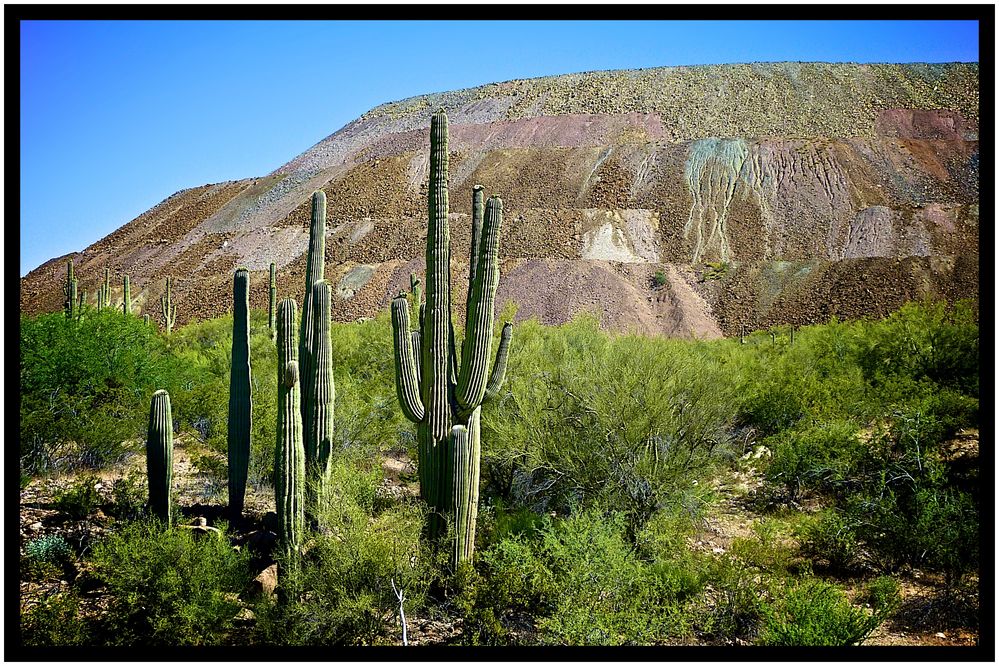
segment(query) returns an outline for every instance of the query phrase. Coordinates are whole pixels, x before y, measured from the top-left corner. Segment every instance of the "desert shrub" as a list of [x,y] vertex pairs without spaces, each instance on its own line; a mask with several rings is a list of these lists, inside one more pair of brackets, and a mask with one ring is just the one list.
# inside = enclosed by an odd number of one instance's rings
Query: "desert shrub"
[[90,643],[88,625],[80,616],[80,598],[75,592],[58,592],[46,596],[36,603],[21,607],[20,620],[20,634],[22,646],[80,646]]
[[803,521],[798,530],[802,554],[815,560],[826,560],[833,569],[847,570],[856,565],[860,552],[860,546],[856,532],[856,525],[840,512],[833,508]]
[[305,554],[297,564],[280,557],[282,601],[261,600],[255,609],[258,620],[256,629],[259,640],[268,644],[311,645],[366,645],[398,641],[392,629],[400,605],[391,585],[404,591],[408,618],[423,605],[427,589],[441,563],[420,539],[423,517],[415,506],[400,506],[388,509],[375,517],[347,495],[331,500],[320,518],[321,531],[307,536]]
[[589,508],[563,519],[547,517],[534,532],[508,536],[481,553],[482,593],[476,604],[480,610],[492,609],[485,617],[503,618],[513,611],[529,612],[537,618],[538,642],[543,644],[588,645],[649,644],[688,631],[687,619],[682,611],[683,603],[700,584],[699,578],[692,582],[678,572],[682,563],[657,550],[656,557],[650,560],[639,556],[626,537],[626,520],[622,513],[607,514]]
[[660,288],[666,285],[668,278],[666,272],[662,270],[657,270],[652,278],[652,284],[654,288]]
[[236,595],[244,591],[251,579],[247,553],[233,550],[226,535],[224,524],[219,525],[221,533],[195,537],[190,530],[166,529],[157,520],[134,522],[94,545],[90,559],[92,575],[106,585],[112,599],[108,612],[102,620],[101,640],[112,645],[212,645],[225,643],[233,627],[233,618],[241,607]]
[[65,514],[71,519],[78,520],[85,518],[96,510],[102,501],[101,495],[96,487],[98,480],[92,476],[83,476],[70,484],[67,488],[59,490],[55,495],[53,503],[56,509]]
[[132,471],[126,476],[115,479],[111,487],[111,503],[107,510],[109,514],[120,520],[127,521],[133,521],[141,517],[145,510],[148,499],[148,481],[145,475],[138,471]]
[[764,597],[767,593],[767,581],[754,567],[726,552],[723,556],[708,561],[705,577],[710,583],[710,587],[706,586],[694,606],[694,626],[702,637],[713,642],[731,641],[735,639],[748,640],[756,637],[764,617]]
[[971,303],[961,301],[949,307],[944,301],[908,302],[883,321],[869,326],[866,344],[860,356],[860,363],[869,377],[876,382],[890,375],[903,375],[917,380],[925,378],[941,386],[957,389],[972,396],[978,397],[979,375],[979,333],[976,315]]
[[536,512],[567,511],[570,506],[599,506],[626,514],[632,534],[675,493],[729,455],[732,385],[725,381],[724,368],[701,349],[683,342],[601,334],[594,320],[582,318],[560,327],[543,327],[530,321],[516,329],[508,374],[509,389],[503,399],[486,406],[483,417],[483,473],[490,491],[513,505],[524,506]]
[[773,601],[767,602],[764,606],[765,621],[757,643],[764,645],[789,646],[849,646],[859,644],[886,618],[886,612],[883,608],[871,615],[851,605],[842,591],[833,585],[817,579],[807,579],[793,584]]
[[900,587],[898,581],[888,576],[880,576],[865,584],[857,597],[857,601],[868,605],[877,612],[882,613],[887,617],[899,607],[901,602]]
[[849,421],[828,421],[805,428],[796,428],[766,439],[766,443],[772,452],[772,459],[766,469],[767,483],[782,485],[793,499],[798,498],[802,490],[808,488],[836,494],[848,492],[853,481],[853,474],[858,462],[867,454],[867,449],[857,436],[859,428]]
[[797,550],[790,538],[791,529],[777,518],[765,518],[752,523],[753,536],[733,539],[730,553],[748,564],[770,574],[781,575],[800,570],[803,566],[797,556]]
[[82,320],[68,320],[62,313],[20,318],[20,436],[22,465],[30,474],[80,467],[103,467],[118,462],[143,430],[149,395],[164,384],[173,371],[170,362],[164,355],[162,340],[137,317],[124,317],[120,312],[108,310],[102,312],[92,311]]
[[25,548],[25,556],[30,559],[40,562],[45,562],[57,564],[61,563],[69,559],[72,555],[72,550],[69,545],[62,536],[53,534],[43,536],[32,540],[26,543]]

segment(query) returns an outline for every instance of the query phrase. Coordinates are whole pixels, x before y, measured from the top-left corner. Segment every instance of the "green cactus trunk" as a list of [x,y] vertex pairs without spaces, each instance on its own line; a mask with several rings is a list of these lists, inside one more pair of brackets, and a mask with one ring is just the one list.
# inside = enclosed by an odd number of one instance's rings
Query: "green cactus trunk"
[[172,331],[174,325],[176,321],[176,306],[172,300],[172,278],[166,277],[166,289],[165,294],[161,296],[161,307],[164,323],[165,332],[169,335]]
[[126,316],[131,314],[130,280],[128,275],[126,274],[123,279],[123,312]]
[[325,235],[326,225],[326,194],[320,190],[313,193],[310,232],[310,240],[307,259],[305,293],[302,310],[302,318],[299,343],[299,364],[302,375],[301,397],[302,403],[302,423],[307,423],[306,407],[311,402],[312,382],[307,380],[312,376],[313,368],[314,349],[312,320],[313,312],[311,302],[313,285],[324,278]]
[[148,314],[144,314],[143,316],[143,320],[145,325],[148,326],[150,325],[150,315]]
[[108,308],[112,307],[112,296],[110,282],[110,270],[107,268],[104,269],[104,282],[102,286],[103,296],[103,307]]
[[269,290],[269,304],[268,323],[271,339],[276,341],[276,318],[277,300],[276,277],[276,270],[275,263],[271,262],[270,265]]
[[63,287],[64,297],[64,311],[67,318],[73,318],[76,305],[76,297],[77,281],[75,277],[73,259],[67,260],[67,278]]
[[88,292],[85,290],[81,290],[79,294],[78,304],[76,312],[77,319],[79,320],[83,319],[84,315],[84,310],[87,300]]
[[153,514],[163,522],[169,525],[171,518],[173,431],[170,396],[166,390],[158,390],[152,395],[148,428],[147,445],[147,474],[149,490],[149,506]]
[[97,292],[97,310],[100,311],[105,308],[105,292],[102,286],[99,285]]
[[233,325],[228,420],[228,476],[229,512],[232,519],[240,518],[243,510],[249,463],[251,423],[251,377],[249,321],[249,274],[246,268],[240,268],[235,272],[233,284]]
[[426,263],[426,301],[419,332],[410,332],[410,315],[405,293],[393,300],[392,307],[397,393],[404,414],[417,425],[420,491],[432,510],[427,530],[430,538],[440,538],[448,520],[454,521],[453,563],[472,558],[478,498],[480,454],[480,405],[497,395],[503,382],[512,327],[509,323],[504,327],[492,372],[487,372],[493,337],[494,299],[499,277],[498,245],[502,218],[502,201],[497,197],[489,198],[483,214],[481,186],[473,190],[473,240],[470,259],[466,325],[460,358],[456,354],[451,316],[450,287],[450,243],[447,180],[448,176],[447,117],[441,110],[431,119],[431,146]]
[[421,318],[420,313],[423,304],[422,300],[421,281],[415,272],[412,272],[410,277],[412,301],[413,303],[412,319],[417,322],[417,327],[421,326]]
[[297,323],[296,302],[291,298],[281,301],[278,310],[278,403],[277,442],[275,456],[275,497],[279,529],[279,539],[286,554],[296,554],[301,544],[304,527],[304,502],[305,456],[300,405],[301,384],[297,359],[298,347],[296,341]]
[[311,400],[306,406],[306,419],[304,423],[306,428],[305,451],[307,480],[310,491],[310,505],[314,507],[317,500],[323,496],[324,485],[328,475],[333,442],[335,388],[333,379],[332,348],[330,325],[331,317],[331,287],[324,279],[313,284],[311,297],[313,330],[312,337],[314,355],[310,377],[304,380],[311,384],[310,392]]

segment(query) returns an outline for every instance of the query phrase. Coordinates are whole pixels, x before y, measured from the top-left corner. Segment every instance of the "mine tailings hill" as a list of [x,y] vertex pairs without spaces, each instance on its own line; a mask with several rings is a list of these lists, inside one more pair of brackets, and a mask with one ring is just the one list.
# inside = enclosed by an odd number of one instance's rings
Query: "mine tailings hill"
[[[888,314],[909,299],[978,299],[979,257],[979,65],[774,63],[595,72],[513,81],[417,97],[378,106],[266,176],[182,190],[73,257],[80,284],[93,301],[105,267],[112,271],[113,298],[122,299],[121,276],[128,272],[139,311],[161,321],[158,299],[171,275],[179,324],[230,311],[232,271],[239,265],[251,270],[251,307],[266,308],[269,263],[277,265],[278,297],[302,298],[311,193],[320,188],[327,194],[326,276],[334,286],[334,318],[343,322],[376,315],[408,283],[410,271],[424,272],[430,115],[442,106],[450,118],[450,185],[453,279],[460,286],[468,256],[472,187],[478,183],[505,200],[498,307],[515,300],[518,318],[562,323],[582,311],[594,311],[608,330],[704,338],[775,326]],[[56,257],[21,279],[21,311],[35,313],[60,309],[66,257]]]

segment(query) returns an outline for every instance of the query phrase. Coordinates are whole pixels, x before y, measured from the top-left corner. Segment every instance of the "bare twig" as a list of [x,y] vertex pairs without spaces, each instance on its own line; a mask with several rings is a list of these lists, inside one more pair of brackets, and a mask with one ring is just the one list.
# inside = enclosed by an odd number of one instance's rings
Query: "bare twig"
[[404,611],[404,603],[405,599],[404,592],[397,589],[394,582],[394,578],[390,580],[391,586],[394,593],[399,601],[399,612],[402,629],[402,638],[404,646],[408,646],[407,627]]

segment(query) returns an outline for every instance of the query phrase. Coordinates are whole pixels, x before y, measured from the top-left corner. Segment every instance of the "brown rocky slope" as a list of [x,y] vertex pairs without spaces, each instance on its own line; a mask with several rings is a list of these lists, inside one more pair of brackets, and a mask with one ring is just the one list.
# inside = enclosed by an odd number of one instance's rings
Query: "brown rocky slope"
[[[174,277],[179,323],[224,314],[230,307],[232,269],[241,264],[251,269],[251,306],[266,308],[268,264],[277,263],[279,297],[301,297],[307,241],[309,198],[315,188],[327,192],[327,276],[336,287],[335,316],[339,321],[372,316],[408,285],[409,271],[422,272],[426,227],[427,132],[431,111],[443,106],[450,117],[450,189],[455,283],[460,282],[468,251],[471,188],[478,182],[504,198],[503,262],[498,301],[518,303],[517,317],[558,324],[584,309],[598,313],[606,328],[676,336],[710,337],[783,323],[805,324],[840,317],[879,316],[922,296],[978,299],[978,65],[776,63],[597,72],[522,80],[418,97],[377,107],[265,177],[192,188],[178,193],[73,257],[77,275],[93,301],[105,266],[111,269],[115,298],[121,299],[121,276],[128,272],[140,311],[160,320],[158,300],[168,274]],[[60,309],[66,257],[59,256],[21,279],[20,310],[31,314]]]

